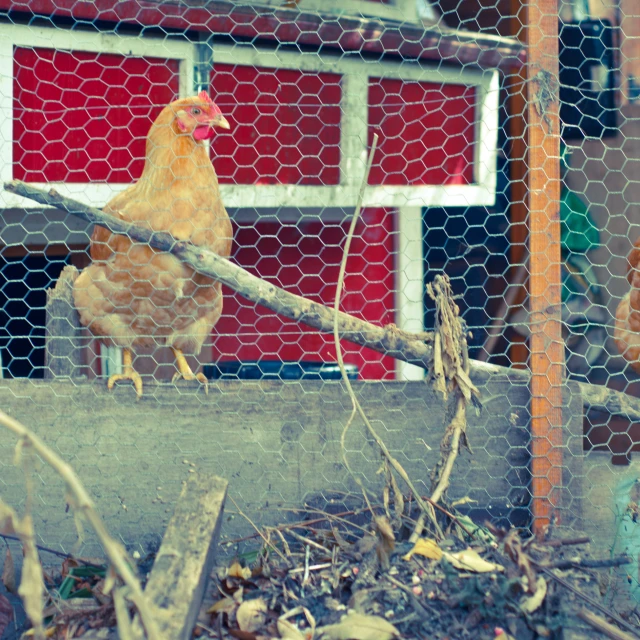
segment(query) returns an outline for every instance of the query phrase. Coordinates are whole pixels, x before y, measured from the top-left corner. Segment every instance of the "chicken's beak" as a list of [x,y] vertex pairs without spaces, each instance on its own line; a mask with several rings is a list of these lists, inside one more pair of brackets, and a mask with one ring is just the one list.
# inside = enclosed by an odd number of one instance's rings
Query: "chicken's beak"
[[224,116],[220,114],[216,116],[211,120],[210,125],[213,127],[217,127],[228,130],[230,129],[230,124]]

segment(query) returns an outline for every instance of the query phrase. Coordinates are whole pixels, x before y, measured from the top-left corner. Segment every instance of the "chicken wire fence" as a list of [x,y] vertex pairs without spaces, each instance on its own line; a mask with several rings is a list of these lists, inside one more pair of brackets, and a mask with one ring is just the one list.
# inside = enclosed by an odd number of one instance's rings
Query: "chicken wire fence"
[[[543,314],[561,320],[565,378],[638,394],[635,276],[627,278],[627,258],[638,235],[640,13],[632,0],[541,2],[536,10],[511,2],[365,0],[238,3],[66,2],[0,2],[1,177],[50,188],[89,205],[127,211],[125,217],[211,248],[220,237],[221,200],[232,221],[231,261],[267,282],[331,307],[347,234],[374,134],[380,135],[347,264],[341,310],[374,324],[418,333],[433,328],[435,308],[424,287],[440,272],[449,275],[469,336],[470,358],[514,370],[535,368],[553,384],[553,372],[531,356],[531,335],[542,324],[529,292],[545,282]],[[212,469],[231,480],[231,491],[259,522],[289,518],[282,508],[324,496],[346,505],[342,492],[357,488],[342,463],[340,435],[351,405],[339,380],[333,338],[222,288],[223,309],[209,281],[194,289],[192,273],[145,256],[136,262],[127,243],[119,254],[92,254],[92,228],[78,218],[4,192],[0,239],[0,345],[4,401],[74,465],[128,545],[144,545],[158,534],[185,477],[194,468]],[[478,416],[469,416],[470,446],[458,459],[448,501],[463,499],[470,515],[528,528],[533,497],[548,497],[556,483],[564,492],[560,520],[579,518],[605,549],[633,549],[639,535],[627,506],[635,502],[637,424],[585,407],[574,385],[564,397],[561,442],[548,441],[564,453],[561,478],[548,469],[547,484],[532,486],[529,379],[502,373],[488,378],[478,364],[475,373],[485,407]],[[374,383],[357,387],[388,446],[428,495],[445,419],[441,401],[421,382],[425,370],[343,340],[344,358],[351,378]],[[68,264],[93,274],[83,316],[82,359],[70,380],[51,379],[45,355],[46,294]],[[361,478],[378,487],[378,451],[356,425],[345,444],[348,455]],[[128,373],[121,346],[131,346],[131,333],[147,335],[156,346],[132,347],[144,387],[140,403],[125,379],[109,397],[102,391],[108,376]],[[166,106],[205,90],[230,126],[210,132],[206,98],[172,109],[162,144],[146,142],[152,125]],[[220,187],[218,194],[193,166],[188,175],[153,154],[159,148],[187,156],[208,148]],[[45,516],[48,543],[68,549],[76,539],[70,517],[56,510]],[[177,367],[167,339],[209,380],[209,397],[197,383],[171,382]],[[546,188],[546,244],[530,244],[534,196]],[[41,469],[37,492],[44,510],[54,503],[54,476]],[[6,453],[1,481],[8,492],[20,490]],[[119,194],[139,180],[155,185],[153,198],[141,190]],[[236,515],[223,535],[239,534],[245,526]],[[531,117],[539,117],[543,140],[533,140]],[[545,156],[559,133],[560,150],[551,163]],[[527,50],[525,34],[537,28],[539,41]],[[544,69],[549,59],[559,62],[558,78]],[[530,184],[540,167],[548,182]],[[554,170],[562,177],[558,196],[553,190]],[[189,137],[188,152],[171,146]],[[636,588],[637,567],[625,574]],[[560,125],[553,105],[560,96]]]

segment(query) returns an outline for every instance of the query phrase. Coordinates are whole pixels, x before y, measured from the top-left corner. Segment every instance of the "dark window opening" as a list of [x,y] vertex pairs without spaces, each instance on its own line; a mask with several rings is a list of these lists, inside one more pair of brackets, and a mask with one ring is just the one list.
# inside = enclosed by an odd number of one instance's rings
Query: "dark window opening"
[[64,267],[68,262],[68,256],[50,257],[42,255],[30,255],[16,258],[0,258],[0,348],[2,356],[4,377],[11,378],[21,377],[34,378],[44,378],[45,352],[45,319],[46,291],[54,285]]

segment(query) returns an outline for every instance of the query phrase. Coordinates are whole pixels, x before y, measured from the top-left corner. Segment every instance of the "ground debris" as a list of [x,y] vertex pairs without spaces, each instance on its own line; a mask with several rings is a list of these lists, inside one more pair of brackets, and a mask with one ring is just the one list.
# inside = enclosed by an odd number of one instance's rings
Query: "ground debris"
[[[393,527],[382,516],[385,504],[373,505],[371,510],[364,504],[353,509],[353,516],[327,513],[323,519],[320,508],[312,508],[301,521],[265,529],[260,538],[256,533],[256,549],[237,555],[217,568],[194,634],[202,638],[257,640],[280,638],[291,640],[353,639],[358,640],[391,640],[397,638],[428,638],[434,640],[513,638],[520,640],[561,639],[569,628],[586,638],[597,637],[579,617],[585,603],[580,596],[597,597],[599,576],[593,565],[606,572],[599,559],[589,558],[589,547],[581,540],[565,545],[552,541],[538,540],[515,530],[507,531],[461,518],[466,528],[442,526],[448,536],[440,542],[425,537],[414,543],[408,542],[416,512],[403,516],[404,525]],[[247,630],[243,611],[257,611],[259,623]],[[573,586],[571,591],[548,574],[554,571]],[[570,568],[556,569],[555,565],[571,560]],[[472,538],[463,531],[481,532]]]

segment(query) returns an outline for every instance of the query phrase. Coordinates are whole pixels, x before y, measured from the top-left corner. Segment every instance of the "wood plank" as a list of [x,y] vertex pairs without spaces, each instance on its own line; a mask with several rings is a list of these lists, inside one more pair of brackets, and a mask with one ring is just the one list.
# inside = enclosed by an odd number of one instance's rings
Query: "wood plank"
[[78,314],[73,302],[73,285],[79,274],[76,267],[68,265],[63,270],[54,288],[47,290],[46,315],[45,360],[44,378],[51,378],[63,376],[72,377],[80,375],[83,364],[82,358],[81,327]]
[[212,474],[200,473],[189,478],[180,494],[174,514],[168,525],[145,589],[145,595],[149,597],[152,610],[157,614],[156,618],[162,635],[167,640],[186,640],[190,639],[213,565],[221,526],[228,481]]
[[561,263],[559,205],[560,194],[559,167],[558,64],[558,0],[525,0],[525,24],[529,57],[527,68],[529,96],[527,107],[528,184],[529,224],[531,337],[530,342],[531,383],[532,481],[534,528],[539,531],[549,524],[560,505],[560,488],[562,481],[562,390],[564,367],[564,350],[561,319]]

